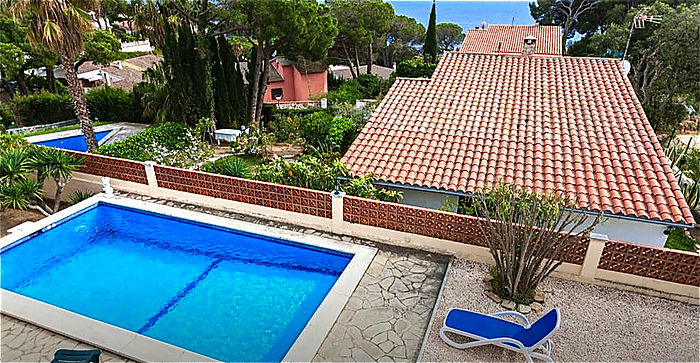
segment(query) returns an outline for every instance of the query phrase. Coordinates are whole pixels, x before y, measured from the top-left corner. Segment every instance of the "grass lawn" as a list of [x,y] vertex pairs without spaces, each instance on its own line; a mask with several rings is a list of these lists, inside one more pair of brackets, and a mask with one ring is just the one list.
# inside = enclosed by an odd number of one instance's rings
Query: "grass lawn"
[[695,246],[698,242],[686,234],[684,229],[676,228],[669,235],[666,242],[665,247],[678,250],[689,251],[693,252],[696,251]]
[[[53,133],[71,130],[77,129],[81,128],[79,124],[71,125],[57,128],[41,130],[24,134],[20,134],[24,137],[34,136]],[[93,127],[99,126],[116,123],[114,122],[93,122]]]

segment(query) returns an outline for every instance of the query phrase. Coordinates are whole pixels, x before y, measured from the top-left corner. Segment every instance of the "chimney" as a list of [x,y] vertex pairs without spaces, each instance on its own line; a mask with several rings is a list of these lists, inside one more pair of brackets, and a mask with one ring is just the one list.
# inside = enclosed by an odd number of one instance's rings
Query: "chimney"
[[532,55],[534,52],[535,47],[537,40],[534,36],[530,35],[530,36],[525,37],[523,47],[522,54],[525,55]]

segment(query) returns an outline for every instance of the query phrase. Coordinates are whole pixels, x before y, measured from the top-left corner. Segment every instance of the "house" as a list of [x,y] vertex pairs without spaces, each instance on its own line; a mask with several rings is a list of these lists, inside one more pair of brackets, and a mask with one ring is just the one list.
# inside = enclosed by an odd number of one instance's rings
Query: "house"
[[[353,78],[352,73],[349,66],[341,65],[337,65],[333,66],[330,66],[329,69],[336,78],[344,80],[348,80]],[[394,69],[392,68],[375,65],[372,65],[371,73],[383,80],[389,79],[394,71]],[[367,65],[363,65],[359,67],[359,74],[367,74]]]
[[[466,34],[460,49],[461,52],[474,53],[522,54],[527,53],[539,55],[549,55],[562,56],[562,30],[560,26],[550,26],[534,25],[530,26],[520,25],[490,25],[484,29],[469,29]],[[531,44],[525,41],[523,41],[529,39]]]
[[449,199],[455,204],[499,180],[530,188],[535,192],[556,191],[575,199],[583,213],[603,213],[607,220],[594,230],[612,239],[660,246],[664,244],[670,227],[691,228],[695,222],[661,146],[623,69],[620,60],[603,58],[445,52],[431,79],[398,78],[342,159],[354,175],[372,174],[379,185],[404,192],[403,203],[438,209]]
[[314,97],[327,93],[327,70],[325,65],[321,63],[305,61],[294,62],[282,57],[277,57],[271,61],[271,72],[264,98],[264,102],[272,103],[275,102],[300,102],[307,101]]
[[[107,67],[88,61],[80,65],[78,69],[78,78],[81,82],[85,90],[94,88],[105,85],[130,91],[133,86],[142,81],[142,72],[153,65],[162,61],[164,57],[151,54],[140,56],[120,61],[113,62]],[[54,77],[65,82],[65,73],[61,65],[54,67]],[[45,76],[46,72],[45,67],[36,71],[38,76]]]

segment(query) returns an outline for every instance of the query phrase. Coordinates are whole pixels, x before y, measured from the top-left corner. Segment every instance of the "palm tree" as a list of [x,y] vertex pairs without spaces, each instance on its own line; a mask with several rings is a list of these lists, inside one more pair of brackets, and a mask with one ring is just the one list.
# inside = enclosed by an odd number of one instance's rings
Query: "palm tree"
[[77,77],[77,72],[74,66],[74,59],[83,51],[83,33],[91,30],[91,23],[88,14],[69,0],[3,0],[11,2],[10,11],[15,19],[25,22],[28,27],[27,37],[30,43],[56,52],[64,69],[67,83],[71,93],[76,114],[84,136],[88,151],[93,151],[97,149],[98,145],[90,118],[83,92],[83,88]]

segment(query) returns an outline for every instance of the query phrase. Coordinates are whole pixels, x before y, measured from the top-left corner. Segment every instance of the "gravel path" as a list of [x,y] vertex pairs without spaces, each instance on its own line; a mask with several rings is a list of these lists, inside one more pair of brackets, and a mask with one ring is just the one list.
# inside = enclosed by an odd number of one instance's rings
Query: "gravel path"
[[[700,361],[700,307],[673,301],[610,288],[552,278],[548,278],[540,286],[546,295],[545,308],[542,314],[557,306],[562,314],[561,328],[554,336],[553,360],[559,361]],[[448,308],[461,307],[489,314],[503,309],[483,295],[481,279],[487,274],[487,266],[463,260],[455,260],[450,270],[421,361],[524,361],[521,354],[490,346],[459,350],[446,345],[438,334]],[[536,316],[529,314],[527,319],[535,320]]]

